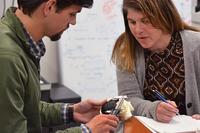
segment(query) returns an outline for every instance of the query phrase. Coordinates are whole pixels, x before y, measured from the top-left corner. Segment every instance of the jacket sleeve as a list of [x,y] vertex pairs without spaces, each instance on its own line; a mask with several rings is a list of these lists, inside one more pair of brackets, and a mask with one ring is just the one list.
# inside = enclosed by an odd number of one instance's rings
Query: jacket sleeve
[[[26,73],[26,69],[24,67],[23,69],[23,64],[22,62],[18,57],[0,53],[0,98],[1,96],[0,105],[0,112],[1,116],[0,121],[0,133],[26,133],[28,132],[27,125],[27,119],[23,111],[24,110],[25,92],[25,86],[23,86],[27,83],[28,77]],[[56,124],[63,124],[63,122],[61,116],[60,107],[61,109],[61,104],[58,103],[54,104],[44,103],[46,102],[40,102],[40,110],[42,122],[47,125]],[[78,126],[77,128],[73,128],[67,129],[61,132],[66,133],[73,133],[81,131],[81,130]]]
[[82,131],[80,127],[71,127],[73,128],[69,128],[61,131],[60,130],[55,132],[58,133],[82,133]]
[[0,57],[0,98],[1,96],[0,103],[0,112],[1,116],[0,121],[0,132],[3,133],[12,133],[10,132],[17,133],[27,133],[27,123],[26,118],[23,113],[25,92],[25,89],[23,85],[26,81],[25,81],[27,78],[25,70],[18,66],[21,64],[21,61],[16,58],[18,57],[11,56],[13,57],[6,55],[8,54],[1,54],[4,52],[1,52]]
[[60,103],[49,103],[41,101],[40,102],[40,111],[41,121],[43,126],[52,126],[64,124],[63,121],[61,113],[61,108],[62,104]]
[[[45,126],[51,126],[60,125],[64,124],[63,121],[61,113],[61,108],[63,104],[61,103],[50,103],[42,102],[41,100],[40,105],[41,115],[42,125]],[[79,127],[71,127],[73,128],[68,128],[64,130],[60,131],[55,132],[57,133],[81,133],[82,131],[83,130]]]
[[147,100],[144,100],[143,94],[142,90],[144,89],[140,86],[139,85],[138,80],[135,73],[130,73],[126,71],[122,71],[118,69],[117,70],[117,74],[118,90],[118,94],[121,95],[127,95],[128,99],[131,103],[134,108],[133,115],[139,115],[149,117],[155,119],[157,119],[155,113],[157,106],[159,102],[159,101],[152,102]]

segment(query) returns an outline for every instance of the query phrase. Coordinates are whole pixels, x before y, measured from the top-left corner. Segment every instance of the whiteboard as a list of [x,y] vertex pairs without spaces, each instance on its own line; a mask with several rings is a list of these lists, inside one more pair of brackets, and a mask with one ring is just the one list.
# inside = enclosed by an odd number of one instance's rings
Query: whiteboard
[[197,5],[198,0],[192,0],[192,17],[191,17],[192,19],[192,23],[197,26],[197,23],[199,27],[200,21],[200,11],[197,12],[196,13],[195,8]]
[[98,99],[112,97],[117,95],[117,87],[115,70],[115,66],[110,62],[112,50],[116,39],[124,30],[123,17],[121,12],[121,8],[122,0],[95,0],[92,9],[83,9],[81,13],[77,17],[77,24],[71,27],[63,34],[62,38],[59,42],[60,69],[61,71],[61,82],[65,85],[70,88],[74,91],[81,95],[82,99],[89,98],[93,98]]
[[188,23],[191,23],[192,12],[192,8],[196,8],[194,7],[192,7],[192,1],[196,1],[194,0],[172,0],[174,3],[179,12],[179,13],[184,21]]
[[[77,17],[77,24],[71,27],[63,34],[62,38],[59,42],[59,57],[60,61],[61,81],[62,83],[80,95],[81,95],[82,99],[91,98],[99,99],[103,98],[112,97],[117,95],[117,85],[116,80],[115,67],[110,61],[112,50],[116,39],[124,30],[123,16],[122,15],[121,8],[122,0],[95,0],[94,4],[92,9],[83,9],[81,13]],[[185,21],[190,22],[191,20],[191,0],[173,0],[179,12]]]

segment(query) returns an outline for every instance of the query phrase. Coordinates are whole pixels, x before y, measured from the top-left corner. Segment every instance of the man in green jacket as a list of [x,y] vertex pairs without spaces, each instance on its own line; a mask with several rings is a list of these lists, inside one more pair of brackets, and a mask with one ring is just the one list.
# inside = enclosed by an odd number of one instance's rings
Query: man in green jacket
[[45,52],[45,47],[42,40],[43,36],[47,36],[53,41],[58,40],[63,32],[71,25],[76,25],[76,16],[81,10],[84,7],[88,8],[92,6],[94,0],[18,0],[18,8],[13,7],[8,9],[5,15],[0,21],[0,116],[1,114],[0,123],[0,133],[41,133],[41,127],[45,126],[65,124],[74,121],[82,123],[80,127],[68,129],[59,132],[66,133],[72,133],[85,132],[100,133],[114,131],[117,126],[118,118],[112,115],[107,115],[99,114],[100,107],[105,103],[105,100],[100,101],[88,100],[72,105],[61,103],[52,104],[40,101],[40,88],[39,77],[40,70],[39,64],[41,56],[43,56]]

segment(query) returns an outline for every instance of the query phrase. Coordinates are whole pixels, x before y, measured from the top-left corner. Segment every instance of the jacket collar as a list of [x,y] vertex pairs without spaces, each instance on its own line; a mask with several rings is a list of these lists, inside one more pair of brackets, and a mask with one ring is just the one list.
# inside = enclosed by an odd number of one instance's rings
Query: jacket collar
[[[28,43],[30,43],[27,40],[23,30],[23,26],[22,24],[15,14],[15,11],[18,9],[15,7],[10,7],[6,12],[5,16],[3,17],[2,22],[6,24],[12,31],[12,32],[16,33],[16,34],[18,37],[23,43],[22,43],[19,45],[23,44],[22,48],[23,47],[25,47],[27,50],[29,47]],[[25,44],[27,45],[24,45]]]
[[30,57],[37,67],[39,70],[39,61],[41,60],[36,59],[35,56],[32,55],[30,51],[30,45],[24,32],[23,25],[16,15],[15,16],[15,11],[18,9],[15,7],[10,7],[6,12],[6,13],[2,19],[1,22],[8,26],[11,31],[16,34],[17,38],[13,37],[19,42],[18,44],[23,50],[24,48],[25,53]]

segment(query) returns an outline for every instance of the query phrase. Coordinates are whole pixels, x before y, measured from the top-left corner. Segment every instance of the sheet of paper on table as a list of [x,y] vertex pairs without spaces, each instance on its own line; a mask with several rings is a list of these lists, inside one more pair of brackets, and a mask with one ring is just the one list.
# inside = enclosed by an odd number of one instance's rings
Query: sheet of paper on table
[[169,122],[171,123],[163,123],[153,120],[153,119],[141,116],[136,116],[137,119],[141,121],[144,125],[152,131],[156,132],[155,133],[159,132],[160,133],[198,133],[196,132],[200,133],[200,120],[196,120],[191,117],[192,116],[181,115],[177,115]]

